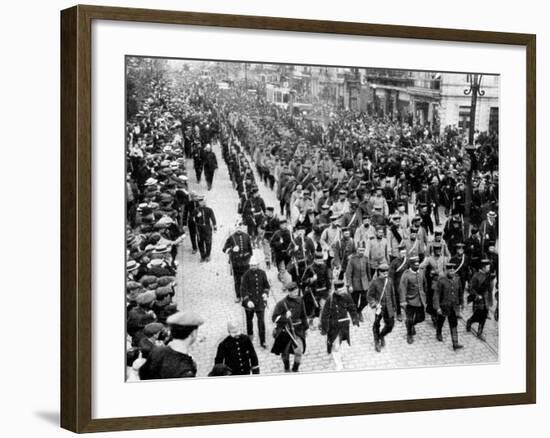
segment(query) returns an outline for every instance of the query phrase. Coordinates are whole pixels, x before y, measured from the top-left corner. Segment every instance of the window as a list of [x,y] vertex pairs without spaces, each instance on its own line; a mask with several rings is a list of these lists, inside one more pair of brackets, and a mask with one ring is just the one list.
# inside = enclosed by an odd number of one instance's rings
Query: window
[[492,107],[490,108],[489,121],[489,132],[493,132],[498,134],[499,128],[499,108],[497,107]]
[[458,124],[459,128],[466,130],[470,129],[470,106],[460,106],[459,109],[459,117]]

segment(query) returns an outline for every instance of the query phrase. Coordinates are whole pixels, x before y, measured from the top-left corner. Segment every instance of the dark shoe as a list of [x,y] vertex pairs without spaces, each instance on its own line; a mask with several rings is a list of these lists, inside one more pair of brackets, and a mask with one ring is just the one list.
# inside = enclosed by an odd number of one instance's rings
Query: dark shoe
[[407,335],[407,342],[408,344],[412,344],[414,341],[414,339],[412,335]]
[[210,262],[210,257],[206,257],[205,261],[208,262]]
[[403,316],[400,314],[398,314],[397,317],[397,321],[402,322],[403,320]]
[[385,347],[385,339],[384,337],[380,337],[380,340],[379,338],[380,345],[382,348]]
[[436,333],[436,338],[439,342],[443,342],[443,338],[441,333]]
[[292,372],[298,372],[300,364],[301,363],[297,363],[295,361],[292,367]]
[[379,353],[380,351],[381,353],[381,348],[380,343],[379,341],[375,341],[374,343],[375,351]]
[[470,319],[468,319],[466,323],[466,330],[467,332],[471,332],[471,326],[472,324]]
[[207,259],[201,258],[200,261],[200,263],[204,263],[206,260]]
[[284,372],[290,372],[290,361],[288,360],[283,360],[284,370]]
[[453,343],[453,350],[456,350],[454,351],[464,348],[464,346],[458,343]]

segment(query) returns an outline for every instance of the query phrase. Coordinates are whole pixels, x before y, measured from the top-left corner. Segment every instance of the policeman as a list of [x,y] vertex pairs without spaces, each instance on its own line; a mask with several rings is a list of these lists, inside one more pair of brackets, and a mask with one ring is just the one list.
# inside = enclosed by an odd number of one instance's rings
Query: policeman
[[266,273],[259,268],[259,262],[256,256],[250,259],[250,269],[246,271],[242,277],[240,294],[242,298],[242,303],[245,310],[247,333],[251,339],[253,336],[253,321],[254,315],[256,315],[260,344],[262,348],[266,348],[265,341],[265,325],[264,314],[270,288]]
[[229,255],[229,261],[231,265],[232,273],[234,278],[234,282],[237,304],[241,299],[241,279],[243,275],[249,268],[249,264],[253,251],[250,237],[244,232],[245,226],[239,222],[237,231],[232,234],[226,241],[222,250],[224,252]]
[[[378,267],[379,272],[379,276],[370,283],[367,297],[370,307],[375,310],[375,320],[372,328],[374,337],[374,346],[376,351],[380,352],[385,345],[385,336],[391,332],[394,326],[395,320],[395,310],[396,306],[393,280],[388,275],[389,265],[383,264]],[[380,331],[380,322],[384,320],[384,328]]]
[[332,355],[337,371],[343,370],[343,364],[340,349],[341,343],[345,341],[350,345],[350,322],[354,325],[359,326],[359,321],[356,308],[351,297],[347,292],[346,287],[343,280],[337,280],[334,284],[334,291],[327,300],[322,310],[320,323],[321,329],[321,335],[327,336],[327,353]]
[[223,364],[231,370],[231,375],[239,375],[260,374],[259,364],[257,355],[253,345],[249,337],[241,333],[237,325],[233,322],[228,322],[227,327],[228,335],[218,346],[214,364],[219,365]]
[[207,184],[207,189],[211,191],[215,171],[218,167],[216,156],[211,147],[209,143],[205,147],[202,158],[205,177]]
[[198,328],[205,322],[202,318],[194,313],[188,311],[186,312],[179,312],[170,316],[167,320],[172,339],[167,346],[161,346],[153,347],[150,353],[147,361],[140,369],[140,379],[145,380],[172,378],[195,377],[197,372],[196,364],[193,359],[189,354],[192,344],[198,339]]
[[212,245],[212,232],[217,230],[216,218],[212,209],[206,206],[204,196],[199,196],[198,199],[199,205],[194,212],[193,216],[197,229],[198,245],[201,256],[201,262],[206,262],[210,261],[210,257]]
[[457,318],[460,313],[460,305],[462,302],[462,289],[460,279],[455,270],[456,266],[450,262],[446,264],[446,275],[440,275],[435,288],[435,292],[433,298],[433,306],[437,314],[436,337],[438,341],[443,342],[442,329],[446,318],[448,318],[452,341],[454,351],[464,348],[458,341]]

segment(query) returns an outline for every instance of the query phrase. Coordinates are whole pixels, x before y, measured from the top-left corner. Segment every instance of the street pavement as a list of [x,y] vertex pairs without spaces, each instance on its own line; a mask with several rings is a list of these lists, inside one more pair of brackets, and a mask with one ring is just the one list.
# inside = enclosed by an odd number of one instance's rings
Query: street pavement
[[[235,321],[246,333],[244,310],[241,304],[236,304],[233,282],[227,257],[221,250],[237,221],[238,196],[229,178],[228,170],[222,158],[219,145],[212,145],[220,167],[216,173],[212,190],[208,192],[204,179],[200,184],[196,182],[191,160],[188,161],[189,189],[206,196],[207,205],[213,209],[218,223],[218,230],[214,235],[210,263],[199,263],[199,254],[193,254],[189,240],[184,241],[178,253],[179,264],[176,300],[179,310],[191,310],[204,317],[205,323],[199,328],[199,340],[192,347],[191,354],[197,364],[199,377],[205,377],[213,367],[217,346],[227,335],[227,321]],[[444,342],[438,342],[435,338],[435,330],[429,317],[425,322],[416,326],[415,343],[407,345],[405,323],[396,321],[393,331],[386,338],[386,346],[381,353],[375,352],[372,333],[373,311],[367,308],[363,311],[364,321],[359,328],[351,327],[351,346],[344,345],[342,349],[344,370],[382,369],[491,363],[498,362],[498,324],[492,319],[487,321],[485,328],[486,342],[479,340],[473,333],[466,333],[464,319],[470,317],[471,310],[469,305],[463,312],[464,320],[459,321],[459,339],[465,348],[456,352],[452,348],[449,329],[446,322],[443,331]],[[269,351],[273,343],[271,315],[275,303],[284,296],[275,267],[266,272],[272,288],[266,312],[266,326],[267,350],[259,346],[256,323],[253,342],[259,358],[261,374],[277,374],[283,372],[281,359]],[[335,367],[330,355],[326,351],[326,338],[314,327],[308,331],[306,352],[299,372],[314,372],[333,371]],[[267,206],[277,206],[276,194],[262,183],[256,175],[260,192]],[[254,250],[260,254],[262,260],[261,250]]]

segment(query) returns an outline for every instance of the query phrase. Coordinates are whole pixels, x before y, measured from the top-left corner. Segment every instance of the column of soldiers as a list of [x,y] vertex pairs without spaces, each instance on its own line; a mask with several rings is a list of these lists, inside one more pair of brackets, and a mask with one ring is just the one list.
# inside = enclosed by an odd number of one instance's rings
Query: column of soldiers
[[[259,372],[259,364],[250,340],[253,336],[253,323],[256,318],[261,348],[266,348],[265,313],[271,290],[265,271],[259,268],[260,260],[253,256],[254,248],[262,251],[267,271],[275,267],[287,296],[275,305],[271,318],[275,325],[273,353],[281,356],[284,370],[298,372],[305,351],[307,331],[318,329],[327,340],[327,352],[332,355],[337,369],[344,367],[339,346],[344,342],[350,343],[350,326],[362,324],[366,307],[374,310],[372,329],[375,352],[381,352],[396,321],[405,321],[408,344],[414,344],[417,326],[429,315],[435,327],[435,338],[443,343],[442,328],[448,318],[453,349],[464,348],[458,341],[457,322],[467,301],[472,303],[473,313],[465,325],[468,331],[477,323],[477,336],[481,339],[498,284],[498,224],[494,210],[487,211],[485,219],[475,221],[471,230],[464,230],[460,204],[448,207],[436,200],[436,183],[421,183],[414,189],[415,179],[397,178],[381,157],[364,157],[359,151],[356,163],[347,152],[333,158],[326,145],[307,150],[308,139],[297,137],[295,146],[279,141],[280,159],[274,160],[275,169],[265,170],[270,158],[262,154],[273,134],[268,130],[291,130],[284,119],[270,128],[262,127],[253,133],[261,138],[251,138],[249,121],[245,118],[233,119],[230,106],[224,110],[201,115],[217,129],[232,183],[239,196],[239,220],[236,231],[225,239],[223,250],[228,256],[234,281],[235,301],[245,308],[247,335],[241,334],[232,321],[228,326],[229,336],[219,348],[213,375]],[[137,170],[127,180],[133,196],[129,203],[130,243],[139,228],[137,252],[128,251],[128,331],[130,345],[172,345],[184,367],[161,377],[194,375],[187,351],[196,338],[201,318],[188,312],[176,313],[172,302],[177,249],[187,228],[194,253],[200,251],[201,261],[209,262],[216,221],[213,211],[205,205],[204,199],[188,191],[182,155],[193,156],[197,182],[205,169],[197,149],[212,153],[207,146],[215,134],[205,135],[203,131],[214,132],[207,124],[195,126],[179,140],[172,127],[148,137],[146,132],[131,137],[132,145],[143,154],[129,157]],[[281,215],[276,216],[274,206],[266,205],[259,191],[249,159],[253,156],[263,182],[277,193]],[[159,378],[154,365],[163,360],[164,349],[148,348],[160,355],[141,367],[140,378]],[[210,191],[216,164],[210,155],[207,184]],[[444,210],[451,213],[440,230]],[[171,310],[155,311],[163,302]],[[238,99],[228,103],[239,108]]]

